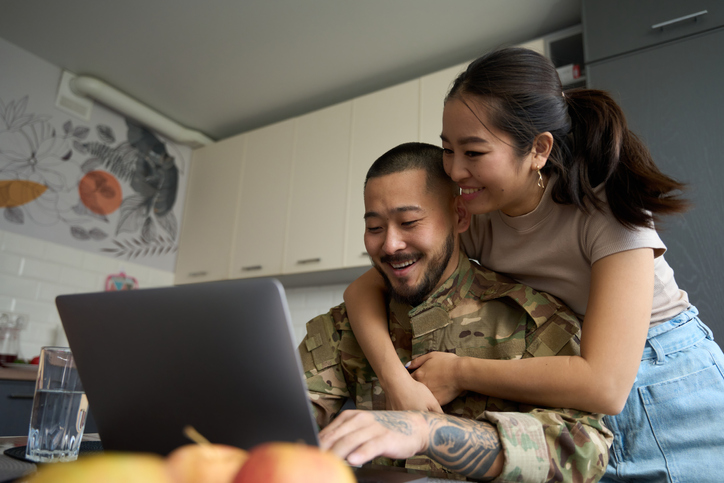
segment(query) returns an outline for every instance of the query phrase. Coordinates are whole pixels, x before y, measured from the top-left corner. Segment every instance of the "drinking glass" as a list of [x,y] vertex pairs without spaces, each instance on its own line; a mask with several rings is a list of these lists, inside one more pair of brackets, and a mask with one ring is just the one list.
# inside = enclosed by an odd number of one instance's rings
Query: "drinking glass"
[[42,347],[41,352],[26,450],[26,459],[39,462],[73,461],[77,458],[87,416],[88,404],[70,349],[66,347]]

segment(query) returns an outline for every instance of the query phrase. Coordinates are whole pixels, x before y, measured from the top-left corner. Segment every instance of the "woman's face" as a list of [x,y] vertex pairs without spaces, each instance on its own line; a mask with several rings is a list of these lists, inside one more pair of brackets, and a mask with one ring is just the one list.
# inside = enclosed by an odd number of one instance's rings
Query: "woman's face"
[[444,105],[442,139],[444,166],[446,173],[461,187],[461,195],[465,201],[469,211],[474,214],[488,213],[499,209],[508,216],[518,216],[533,211],[541,199],[543,191],[537,184],[538,178],[536,164],[543,168],[547,157],[542,157],[533,151],[522,158],[515,153],[511,137],[507,134],[494,128],[489,129],[484,126],[490,126],[484,107],[479,103],[452,98]]

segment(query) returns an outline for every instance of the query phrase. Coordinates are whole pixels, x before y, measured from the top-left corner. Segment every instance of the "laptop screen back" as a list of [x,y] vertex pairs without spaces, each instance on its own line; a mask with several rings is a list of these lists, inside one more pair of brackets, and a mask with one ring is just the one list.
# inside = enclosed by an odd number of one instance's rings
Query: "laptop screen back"
[[247,449],[266,441],[298,441],[317,445],[317,426],[311,411],[282,286],[274,278],[201,283],[161,288],[58,296],[56,304],[86,392],[105,450],[146,451],[166,455],[177,447],[190,442],[183,434],[183,426],[190,425],[213,443],[227,444]]

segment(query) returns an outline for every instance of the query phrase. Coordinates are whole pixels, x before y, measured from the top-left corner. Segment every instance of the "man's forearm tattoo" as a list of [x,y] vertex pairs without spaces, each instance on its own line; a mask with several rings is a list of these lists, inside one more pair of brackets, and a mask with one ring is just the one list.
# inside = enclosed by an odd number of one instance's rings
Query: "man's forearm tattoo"
[[501,445],[497,430],[494,425],[484,421],[468,420],[451,416],[427,413],[424,416],[430,428],[429,446],[426,455],[453,471],[477,479],[485,479],[485,474],[490,468],[501,450]]
[[375,419],[381,424],[390,430],[395,431],[408,436],[412,434],[412,425],[406,418],[403,412],[388,412],[374,411],[373,414]]

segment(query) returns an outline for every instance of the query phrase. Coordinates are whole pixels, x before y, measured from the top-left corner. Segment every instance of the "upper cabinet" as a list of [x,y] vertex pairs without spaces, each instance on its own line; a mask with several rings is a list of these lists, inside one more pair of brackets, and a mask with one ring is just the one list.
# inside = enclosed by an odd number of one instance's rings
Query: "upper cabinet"
[[181,227],[179,247],[176,264],[175,284],[225,279],[228,275],[231,250],[238,197],[241,180],[242,162],[247,135],[240,135],[194,151],[192,156],[189,182]]
[[291,166],[294,143],[294,120],[288,120],[247,133],[247,137],[244,167],[242,172],[241,187],[235,219],[235,234],[233,240],[230,278],[236,278],[275,275],[282,273],[282,257],[284,245],[291,175]]
[[350,145],[350,136],[352,116],[352,101],[340,104],[296,118],[296,139],[292,165],[290,200],[283,273],[294,273],[342,268],[344,244]]
[[456,77],[467,68],[467,62],[420,78],[420,141],[438,146],[441,145],[440,135],[442,131],[442,117],[445,98]]
[[596,0],[582,2],[582,14],[585,24],[585,58],[588,63],[658,44],[715,28],[724,24],[724,3],[719,0],[638,0],[634,2],[627,0]]
[[418,141],[419,109],[419,80],[414,80],[363,96],[353,100],[352,120],[352,132],[349,175],[348,184],[349,188],[346,219],[347,219],[345,267],[353,267],[370,264],[364,245],[364,210],[363,187],[367,171],[376,159],[392,148],[402,143]]

